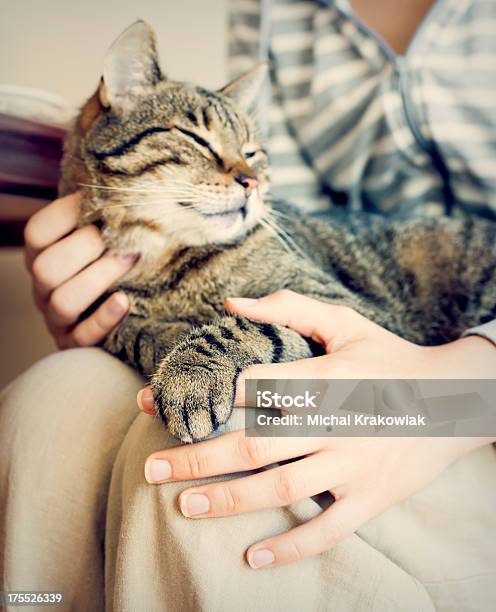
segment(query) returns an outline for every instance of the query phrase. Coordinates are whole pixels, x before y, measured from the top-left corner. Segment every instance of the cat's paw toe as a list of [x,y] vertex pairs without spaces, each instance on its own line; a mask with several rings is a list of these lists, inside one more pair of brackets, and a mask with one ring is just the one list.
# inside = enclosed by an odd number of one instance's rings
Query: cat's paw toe
[[171,354],[163,360],[152,379],[151,384],[157,408],[169,431],[172,435],[184,442],[193,442],[206,438],[222,424],[226,422],[231,414],[234,398],[235,374],[228,371],[228,368],[218,368],[205,364],[191,363],[186,354],[177,354]]

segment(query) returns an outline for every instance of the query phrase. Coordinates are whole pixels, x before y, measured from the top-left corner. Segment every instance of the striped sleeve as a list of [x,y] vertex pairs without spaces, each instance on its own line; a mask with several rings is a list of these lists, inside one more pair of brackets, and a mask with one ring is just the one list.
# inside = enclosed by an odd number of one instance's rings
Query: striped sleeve
[[467,330],[463,333],[462,337],[477,335],[485,338],[492,342],[496,346],[496,319],[489,322]]
[[324,210],[330,206],[330,198],[323,194],[323,185],[319,174],[307,161],[300,145],[290,127],[282,101],[276,75],[271,63],[270,34],[270,12],[267,8],[265,0],[231,0],[229,4],[229,50],[228,67],[230,78],[236,78],[259,63],[265,61],[269,62],[271,85],[270,95],[265,98],[267,104],[256,113],[258,121],[266,140],[271,163],[271,197],[287,201],[302,209],[309,211]]
[[259,0],[231,0],[229,4],[230,9],[229,16],[229,46],[228,67],[229,77],[232,79],[236,78],[256,65],[259,57],[260,47],[260,25],[261,17]]

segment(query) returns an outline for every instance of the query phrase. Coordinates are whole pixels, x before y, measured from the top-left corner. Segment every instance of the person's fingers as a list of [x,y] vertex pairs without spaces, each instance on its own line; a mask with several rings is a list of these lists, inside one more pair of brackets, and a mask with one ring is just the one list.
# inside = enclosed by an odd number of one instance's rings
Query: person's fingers
[[227,298],[225,304],[227,310],[254,320],[279,324],[293,329],[303,335],[323,344],[326,348],[334,338],[335,332],[340,330],[353,311],[347,307],[329,304],[286,290],[282,290],[270,295],[255,300],[243,298]]
[[77,230],[41,252],[34,260],[32,266],[32,272],[35,283],[36,291],[40,297],[44,298],[54,289],[75,275],[100,256],[105,251],[105,245],[97,228],[93,225],[89,225]]
[[259,364],[250,366],[241,372],[236,382],[236,391],[234,405],[238,407],[243,406],[248,406],[245,394],[245,384],[247,380],[264,380],[313,379],[330,378],[332,374],[332,357],[328,355],[293,361],[274,364]]
[[146,386],[138,392],[137,398],[137,402],[139,407],[143,412],[152,416],[156,416],[157,412],[155,405],[152,391],[150,387]]
[[55,200],[33,215],[26,224],[24,231],[25,250],[28,267],[31,267],[32,262],[38,253],[64,236],[74,229],[78,223],[80,207],[80,193],[75,193]]
[[187,517],[198,518],[216,517],[239,514],[269,508],[287,506],[296,501],[323,492],[336,484],[337,475],[332,473],[332,463],[329,459],[330,452],[320,452],[294,462],[250,476],[215,483],[186,490],[180,495],[179,504],[181,512]]
[[147,458],[145,466],[145,477],[148,482],[157,484],[168,481],[187,480],[196,479],[229,473],[233,473],[250,470],[269,465],[278,461],[301,456],[313,452],[322,446],[322,440],[318,438],[285,438],[249,437],[243,429],[235,432],[231,432],[216,438],[193,444],[181,446],[154,453]]
[[73,346],[93,346],[97,344],[105,338],[123,318],[129,309],[129,300],[124,292],[120,291],[111,295],[104,303],[99,306],[95,312],[76,326],[66,337],[65,348]]
[[55,289],[50,296],[46,316],[49,324],[55,327],[71,326],[85,310],[123,275],[131,269],[136,261],[136,257],[122,257],[104,256],[85,269],[77,275]]
[[333,504],[330,508],[314,519],[287,532],[269,539],[259,542],[248,549],[246,554],[249,565],[255,569],[283,565],[304,559],[329,550],[354,532],[375,514],[368,508],[366,500],[352,496],[342,498]]

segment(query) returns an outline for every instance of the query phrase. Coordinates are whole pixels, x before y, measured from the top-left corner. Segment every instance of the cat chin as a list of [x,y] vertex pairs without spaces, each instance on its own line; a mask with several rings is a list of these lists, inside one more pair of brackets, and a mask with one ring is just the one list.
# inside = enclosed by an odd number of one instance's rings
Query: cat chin
[[[167,253],[172,253],[180,249],[232,243],[243,239],[258,223],[264,212],[264,207],[261,200],[258,198],[250,203],[246,210],[232,213],[206,216],[202,215],[188,219],[188,223],[184,223],[184,219],[177,219],[176,231],[171,231],[171,225],[164,226],[161,231],[151,231],[145,227],[137,226],[123,234],[116,231],[111,223],[103,231],[103,238],[110,252],[123,255],[133,254],[139,256],[141,264],[152,264],[156,261],[167,259]],[[143,266],[136,266],[136,271]]]
[[209,222],[209,227],[204,224],[201,231],[195,232],[191,231],[181,236],[178,248],[191,247],[202,247],[210,245],[219,245],[233,243],[242,239],[256,224],[256,222],[250,223],[241,222],[223,226],[222,224]]
[[197,212],[188,219],[188,224],[178,233],[177,238],[181,243],[181,247],[199,247],[211,244],[226,244],[235,242],[240,240],[256,226],[263,215],[265,209],[262,199],[257,195],[253,194],[245,206],[237,210],[216,214],[206,214]]
[[208,219],[202,221],[202,226],[198,238],[201,242],[197,245],[214,244],[223,244],[235,242],[241,239],[252,230],[255,225],[257,225],[262,215],[262,211],[249,209],[244,213],[240,211],[232,215],[226,215]]
[[239,223],[228,228],[216,227],[211,227],[209,232],[204,225],[201,232],[190,229],[189,232],[182,232],[176,236],[168,234],[151,234],[131,237],[129,236],[125,239],[106,241],[110,253],[114,255],[135,255],[139,257],[139,261],[127,276],[131,277],[146,276],[146,269],[153,270],[156,263],[165,261],[180,249],[206,247],[210,245],[217,245],[233,243],[241,240],[256,225],[257,221],[250,223]]

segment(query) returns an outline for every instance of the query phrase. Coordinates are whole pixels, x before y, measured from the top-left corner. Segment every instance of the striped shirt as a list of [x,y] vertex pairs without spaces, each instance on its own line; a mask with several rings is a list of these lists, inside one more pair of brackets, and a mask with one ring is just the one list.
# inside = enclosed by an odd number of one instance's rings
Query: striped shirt
[[[353,14],[348,0],[230,0],[230,69],[233,77],[263,61],[269,61],[271,81],[269,116],[265,118],[272,169],[272,192],[275,197],[284,199],[311,211],[346,205],[350,210],[413,215],[475,214],[496,218],[496,0],[437,0],[418,29],[405,53],[400,56]],[[496,342],[496,323],[483,327]]]

